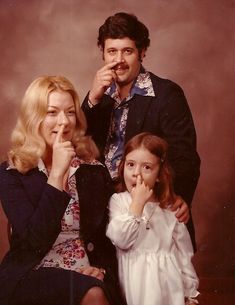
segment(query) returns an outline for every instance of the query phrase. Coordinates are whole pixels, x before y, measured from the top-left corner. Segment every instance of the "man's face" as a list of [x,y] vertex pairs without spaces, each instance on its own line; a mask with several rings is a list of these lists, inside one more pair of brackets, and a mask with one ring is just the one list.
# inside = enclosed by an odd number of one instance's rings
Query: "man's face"
[[109,38],[105,40],[104,48],[103,53],[103,57],[106,64],[113,62],[117,62],[117,65],[113,69],[117,77],[116,82],[120,87],[128,85],[132,83],[139,73],[141,63],[140,60],[144,57],[145,51],[143,50],[140,55],[134,41],[127,37],[120,39],[113,39]]

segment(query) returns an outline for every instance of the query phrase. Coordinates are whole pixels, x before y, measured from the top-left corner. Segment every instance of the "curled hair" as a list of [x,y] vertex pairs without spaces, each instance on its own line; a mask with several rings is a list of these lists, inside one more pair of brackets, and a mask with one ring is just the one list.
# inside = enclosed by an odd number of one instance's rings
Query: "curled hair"
[[103,51],[104,49],[105,40],[109,38],[114,39],[121,39],[127,37],[134,41],[139,53],[143,50],[145,50],[150,46],[149,32],[147,28],[143,23],[139,21],[135,15],[121,12],[107,18],[104,23],[99,29],[98,41],[97,44]]
[[144,132],[135,136],[126,143],[123,154],[122,159],[119,166],[118,173],[118,181],[119,179],[118,191],[126,191],[126,186],[124,180],[124,168],[126,157],[131,151],[138,149],[143,148],[147,150],[152,154],[156,156],[161,161],[160,168],[158,178],[159,181],[156,182],[153,190],[154,194],[159,201],[162,208],[165,208],[174,202],[173,180],[172,175],[172,170],[169,164],[167,157],[168,145],[166,141],[159,137],[152,134],[148,132]]
[[78,95],[74,87],[69,80],[62,76],[43,76],[34,80],[29,86],[26,91],[22,101],[17,122],[11,136],[11,148],[8,154],[10,164],[22,173],[26,173],[29,170],[37,166],[38,160],[46,154],[46,143],[40,131],[41,124],[47,113],[49,94],[53,91],[57,91],[68,92],[72,97],[74,102],[76,115],[76,126],[72,141],[78,156],[86,160],[93,159],[98,156],[98,150],[95,144],[90,137],[85,136],[87,126],[85,116],[80,106]]

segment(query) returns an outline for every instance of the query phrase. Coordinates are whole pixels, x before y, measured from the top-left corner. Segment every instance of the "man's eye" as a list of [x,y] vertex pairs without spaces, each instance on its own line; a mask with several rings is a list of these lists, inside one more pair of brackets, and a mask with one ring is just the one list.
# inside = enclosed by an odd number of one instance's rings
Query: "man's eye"
[[132,52],[132,50],[130,49],[126,49],[125,52],[127,54],[131,54]]
[[116,51],[114,50],[110,50],[107,52],[111,55],[115,54]]

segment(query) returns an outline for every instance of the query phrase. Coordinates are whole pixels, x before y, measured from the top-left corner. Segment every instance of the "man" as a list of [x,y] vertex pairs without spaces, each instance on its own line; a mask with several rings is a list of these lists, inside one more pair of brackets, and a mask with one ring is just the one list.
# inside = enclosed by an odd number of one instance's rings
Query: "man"
[[91,90],[85,99],[82,106],[88,122],[88,132],[93,138],[99,148],[103,159],[113,179],[117,179],[117,170],[122,154],[124,144],[132,137],[141,132],[148,131],[165,139],[169,144],[169,159],[175,174],[174,185],[176,194],[185,201],[177,199],[172,209],[177,210],[176,217],[187,224],[193,243],[195,248],[195,237],[192,219],[189,220],[190,207],[200,174],[200,159],[196,150],[196,134],[191,113],[182,89],[172,81],[160,78],[152,73],[145,70],[142,65],[142,61],[150,44],[149,32],[145,25],[138,20],[136,16],[121,12],[109,17],[99,29],[98,45],[103,54],[104,66],[96,73]]

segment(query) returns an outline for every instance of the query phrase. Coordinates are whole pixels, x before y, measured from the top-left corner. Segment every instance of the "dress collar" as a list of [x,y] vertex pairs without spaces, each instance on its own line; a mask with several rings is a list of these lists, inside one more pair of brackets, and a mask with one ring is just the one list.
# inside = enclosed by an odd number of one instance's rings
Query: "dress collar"
[[[98,165],[102,165],[99,161],[95,160],[95,159],[91,161],[85,161],[81,159],[77,156],[75,156],[72,160],[70,164],[69,173],[69,178],[75,173],[80,166],[81,164]],[[38,163],[38,167],[39,171],[41,171],[48,176],[48,172],[44,163],[42,159],[39,159]]]

